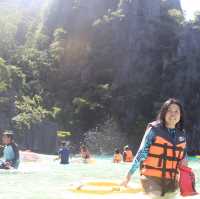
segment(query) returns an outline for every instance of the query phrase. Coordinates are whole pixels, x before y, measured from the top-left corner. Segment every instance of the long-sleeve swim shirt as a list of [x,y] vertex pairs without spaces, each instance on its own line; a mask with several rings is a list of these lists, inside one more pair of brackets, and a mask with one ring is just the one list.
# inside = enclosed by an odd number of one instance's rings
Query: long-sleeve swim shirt
[[[133,160],[133,164],[131,168],[128,173],[131,175],[139,168],[141,161],[145,160],[147,158],[150,146],[151,146],[155,137],[155,133],[153,129],[152,128],[148,128],[146,131],[142,141],[139,149],[136,155]],[[168,128],[168,132],[173,139],[174,139],[176,134],[176,130],[175,128],[169,129],[171,128]],[[187,154],[186,157],[184,158],[187,158]]]

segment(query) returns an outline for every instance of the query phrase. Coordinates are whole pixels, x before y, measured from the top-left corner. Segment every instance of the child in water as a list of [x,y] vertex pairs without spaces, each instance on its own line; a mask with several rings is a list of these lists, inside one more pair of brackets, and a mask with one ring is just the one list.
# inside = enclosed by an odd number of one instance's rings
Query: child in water
[[62,141],[64,142],[61,142],[61,146],[58,152],[59,157],[55,159],[60,159],[60,164],[69,164],[69,154],[70,154],[69,150],[66,145],[66,142]]
[[114,155],[113,159],[113,163],[120,163],[122,160],[122,156],[119,149],[116,149]]
[[83,145],[83,146],[80,147],[80,153],[84,163],[88,163],[90,159],[91,156],[89,151],[87,147]]
[[133,155],[131,150],[127,144],[124,148],[123,155],[123,161],[126,162],[132,162],[133,160]]

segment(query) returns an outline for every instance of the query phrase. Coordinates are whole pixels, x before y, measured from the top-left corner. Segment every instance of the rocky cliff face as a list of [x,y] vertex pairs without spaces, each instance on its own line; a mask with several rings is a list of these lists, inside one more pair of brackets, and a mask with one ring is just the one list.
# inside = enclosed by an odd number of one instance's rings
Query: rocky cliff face
[[[147,75],[150,72],[145,70],[148,73],[141,77],[143,71],[137,70],[141,64],[147,69],[151,70],[150,66],[153,58],[151,52],[152,49],[155,49],[156,45],[156,39],[155,35],[156,27],[152,22],[160,19],[161,13],[161,4],[160,0],[155,0],[150,2],[147,0],[136,0],[134,1],[125,1],[119,5],[119,9],[121,9],[124,16],[124,18],[116,32],[116,37],[120,38],[118,41],[120,45],[123,49],[120,56],[123,58],[119,66],[119,74],[116,78],[116,81],[121,83],[133,80],[133,78],[136,82],[145,81]],[[123,40],[120,39],[123,38]]]
[[199,126],[200,128],[199,119],[199,113],[200,109],[199,108],[200,90],[198,85],[200,84],[200,71],[199,66],[200,56],[199,58],[200,50],[200,24],[199,22],[195,24],[189,24],[185,26],[181,35],[180,36],[180,40],[178,48],[178,65],[177,63],[178,68],[176,74],[176,76],[174,80],[177,94],[179,98],[181,98],[185,105],[186,110],[187,114],[187,119],[186,123],[188,128],[188,144],[189,150],[200,154],[200,147]]
[[[133,121],[137,120],[140,114],[144,115],[147,117],[154,118],[156,106],[153,101],[160,98],[160,94],[164,88],[166,71],[164,70],[173,63],[173,61],[177,54],[178,44],[178,36],[181,30],[178,24],[169,17],[164,17],[168,15],[168,11],[176,7],[181,14],[180,2],[176,1],[176,6],[171,4],[172,1],[163,1],[157,0],[149,2],[148,0],[136,1],[124,1],[118,6],[124,16],[120,22],[114,24],[115,30],[113,34],[115,45],[114,49],[119,49],[116,63],[117,68],[113,86],[114,91],[118,92],[123,87],[130,88],[125,91],[123,93],[117,94],[116,99],[120,99],[112,103],[113,107],[116,111],[123,112],[123,109],[128,111],[125,114],[120,116],[123,126],[130,126]],[[129,108],[126,108],[127,100],[129,104]],[[163,96],[167,95],[163,90]],[[170,23],[175,25],[169,26]],[[139,106],[138,100],[141,102]],[[123,94],[123,99],[120,98]]]
[[92,25],[95,20],[104,15],[107,14],[108,10],[115,10],[118,4],[118,0],[89,0],[85,1],[81,0],[77,1],[71,0],[66,1],[64,0],[59,0],[55,1],[52,1],[51,5],[46,14],[44,18],[44,30],[48,35],[52,35],[54,30],[57,28],[63,27],[67,32],[71,33],[78,34],[82,33],[83,30],[88,30]]
[[[170,12],[175,11],[181,15],[182,11],[179,0],[175,1],[170,0],[166,1],[155,0],[155,1],[141,0],[123,1],[117,6],[122,16],[121,20],[113,20],[110,24],[113,29],[113,49],[118,49],[115,53],[115,65],[117,69],[114,77],[113,88],[116,100],[112,104],[114,110],[119,113],[119,117],[124,127],[131,126],[131,122],[138,120],[138,115],[142,114],[152,119],[154,116],[148,113],[153,111],[155,116],[155,109],[159,107],[155,102],[163,95],[163,100],[169,97],[178,97],[185,104],[186,110],[186,128],[188,133],[188,142],[190,147],[192,142],[194,147],[188,149],[199,148],[199,142],[198,135],[199,121],[198,113],[199,93],[199,68],[198,70],[200,44],[199,39],[199,24],[181,25],[175,20],[170,17]],[[102,29],[109,29],[106,25]],[[122,90],[119,88],[126,88],[127,90]],[[141,104],[136,101],[140,99]],[[128,100],[129,107],[126,106]],[[151,104],[150,106],[145,104]]]
[[56,133],[58,130],[58,125],[55,123],[48,121],[44,121],[44,122],[33,125],[30,131],[26,132],[25,136],[21,139],[19,143],[22,148],[29,149],[33,150],[38,152],[55,154],[56,153],[57,141],[56,143],[57,139]]

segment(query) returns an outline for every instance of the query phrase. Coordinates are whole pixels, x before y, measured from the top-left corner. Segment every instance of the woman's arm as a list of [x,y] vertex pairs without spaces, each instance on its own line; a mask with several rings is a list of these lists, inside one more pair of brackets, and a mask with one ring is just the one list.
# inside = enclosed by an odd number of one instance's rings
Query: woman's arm
[[134,156],[133,164],[126,177],[126,180],[122,183],[124,186],[128,186],[127,185],[130,180],[133,173],[139,168],[141,161],[145,160],[147,157],[149,150],[150,147],[153,142],[155,135],[154,130],[153,132],[152,128],[148,128],[150,129],[147,129],[144,136],[139,149],[135,157]]

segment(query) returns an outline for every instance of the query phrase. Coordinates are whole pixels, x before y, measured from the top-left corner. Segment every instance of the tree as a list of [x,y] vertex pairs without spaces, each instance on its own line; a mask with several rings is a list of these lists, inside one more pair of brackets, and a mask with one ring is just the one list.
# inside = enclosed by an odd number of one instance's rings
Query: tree
[[42,105],[42,100],[41,96],[36,95],[31,98],[28,96],[23,96],[16,101],[15,103],[17,110],[18,114],[14,117],[12,119],[16,127],[19,131],[20,132],[25,132],[29,129],[35,124],[43,121],[44,120],[52,118],[55,118],[60,111],[60,109],[56,107],[53,107],[52,110],[48,110],[44,107]]
[[16,47],[16,37],[17,28],[22,16],[21,14],[22,14],[17,8],[16,6],[11,6],[13,7],[5,7],[1,8],[0,17],[0,28],[1,26],[0,33],[0,38],[2,38],[0,41],[0,57],[4,58],[5,59],[9,59],[9,58],[13,53]]

